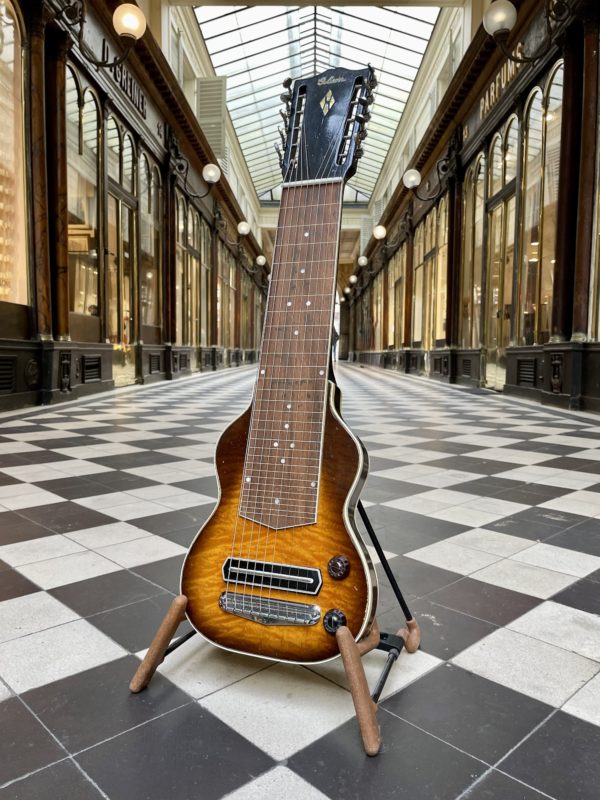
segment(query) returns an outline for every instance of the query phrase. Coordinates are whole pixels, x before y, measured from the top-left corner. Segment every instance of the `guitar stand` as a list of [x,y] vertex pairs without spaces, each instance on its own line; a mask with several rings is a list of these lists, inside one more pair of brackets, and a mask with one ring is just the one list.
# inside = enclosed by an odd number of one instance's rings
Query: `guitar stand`
[[[360,500],[357,506],[359,513],[405,617],[406,625],[395,634],[381,633],[375,619],[368,635],[359,642],[355,641],[349,629],[343,625],[337,630],[336,637],[353,701],[366,755],[377,756],[381,743],[381,734],[376,715],[378,701],[394,663],[403,649],[412,654],[420,647],[420,630],[407,605],[364,508]],[[175,632],[180,623],[186,619],[187,596],[180,595],[175,597],[146,654],[129,685],[130,690],[136,694],[148,685],[158,667],[168,655],[197,633],[194,629],[172,641]],[[372,694],[370,692],[361,658],[367,653],[376,649],[387,652],[388,657]]]

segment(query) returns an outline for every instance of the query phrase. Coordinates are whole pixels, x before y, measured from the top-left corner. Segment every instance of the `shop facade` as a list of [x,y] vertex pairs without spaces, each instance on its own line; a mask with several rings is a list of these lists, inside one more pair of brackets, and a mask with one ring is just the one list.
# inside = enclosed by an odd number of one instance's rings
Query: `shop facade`
[[[196,371],[253,362],[257,355],[267,283],[266,273],[254,263],[261,249],[252,235],[242,238],[234,234],[242,213],[225,179],[212,187],[202,180],[202,167],[216,160],[162,53],[148,32],[125,63],[97,69],[79,49],[66,28],[46,3],[0,0],[0,92],[3,123],[0,128],[0,409],[75,398],[113,387],[179,377]],[[111,27],[109,10],[97,4],[88,13],[85,29],[86,43],[95,54],[112,62],[121,51]]]
[[452,382],[485,387],[565,407],[600,409],[600,339],[598,301],[598,129],[598,6],[592,3],[575,3],[541,58],[532,63],[520,61],[542,41],[545,29],[542,3],[521,3],[523,26],[509,42],[515,60],[504,58],[481,29],[474,39],[412,161],[426,176],[418,196],[401,186],[394,193],[383,219],[389,233],[382,243],[370,240],[367,267],[357,270],[357,279],[346,301],[351,359]]

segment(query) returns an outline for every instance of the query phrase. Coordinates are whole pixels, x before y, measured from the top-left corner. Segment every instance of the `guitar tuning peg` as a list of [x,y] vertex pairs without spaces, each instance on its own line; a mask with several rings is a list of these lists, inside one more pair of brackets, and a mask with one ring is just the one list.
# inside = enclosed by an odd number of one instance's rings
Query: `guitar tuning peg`
[[278,132],[280,136],[282,143],[283,147],[285,147],[286,143],[286,136],[283,130],[279,127],[278,128]]
[[368,135],[368,131],[364,129],[363,129],[358,132],[357,140],[360,142],[364,141],[367,137]]
[[279,109],[279,112],[285,124],[287,125],[289,121],[289,114],[285,113],[287,112],[282,109]]
[[367,107],[373,103],[373,97],[371,93],[370,92],[365,95],[366,96],[360,97],[358,101],[363,107]]
[[363,111],[362,113],[356,115],[356,120],[362,125],[366,124],[371,118],[371,114],[367,111]]
[[291,104],[292,97],[291,93],[287,92],[286,93],[282,93],[280,96],[280,100],[287,105]]
[[355,159],[359,159],[363,157],[364,155],[364,151],[362,147],[357,147],[355,151],[354,157]]
[[371,90],[375,88],[378,84],[377,78],[376,78],[374,74],[372,74],[369,79],[368,81],[368,85]]
[[277,142],[274,146],[274,148],[277,154],[280,168],[283,166],[283,154],[280,146]]
[[292,79],[291,77],[287,77],[283,82],[283,84],[284,88],[288,89],[291,87],[292,83]]

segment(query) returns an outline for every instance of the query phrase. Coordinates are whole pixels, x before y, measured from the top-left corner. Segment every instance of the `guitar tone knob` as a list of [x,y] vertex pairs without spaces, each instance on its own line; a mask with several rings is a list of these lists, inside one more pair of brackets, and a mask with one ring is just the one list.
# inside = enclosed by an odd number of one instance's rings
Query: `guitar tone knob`
[[333,579],[338,580],[345,578],[348,574],[350,570],[350,563],[348,558],[342,555],[336,555],[329,560],[327,570],[328,568],[328,573]]
[[339,627],[345,626],[347,621],[344,613],[339,609],[331,609],[324,615],[323,622],[324,627],[328,634],[334,635]]

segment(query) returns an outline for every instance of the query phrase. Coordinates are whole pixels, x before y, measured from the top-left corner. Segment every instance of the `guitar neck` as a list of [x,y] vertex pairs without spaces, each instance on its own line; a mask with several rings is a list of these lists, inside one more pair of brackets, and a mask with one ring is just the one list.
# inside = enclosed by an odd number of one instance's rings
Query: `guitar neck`
[[272,277],[264,324],[262,346],[246,455],[240,507],[240,515],[272,528],[283,528],[311,524],[316,518],[330,347],[335,294],[339,234],[344,182],[336,180],[286,186],[283,190],[272,269]]

